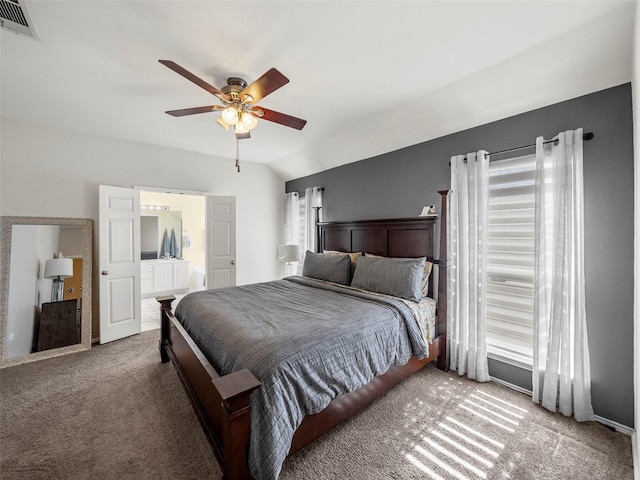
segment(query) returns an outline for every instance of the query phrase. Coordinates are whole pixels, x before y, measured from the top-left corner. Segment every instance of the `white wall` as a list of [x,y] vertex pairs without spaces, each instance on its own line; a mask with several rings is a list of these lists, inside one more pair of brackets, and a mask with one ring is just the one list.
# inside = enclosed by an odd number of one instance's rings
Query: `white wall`
[[[276,258],[277,246],[283,234],[284,181],[267,166],[252,163],[245,159],[240,173],[235,172],[235,161],[184,151],[11,121],[4,119],[1,124],[0,211],[1,215],[50,216],[92,218],[97,240],[98,210],[98,186],[102,184],[126,187],[138,185],[207,192],[216,195],[236,196],[237,214],[237,284],[247,284],[279,278],[281,274]],[[94,259],[94,285],[93,326],[95,339],[98,326],[97,258]]]
[[59,251],[55,253],[62,253],[66,257],[82,257],[83,252],[82,247],[82,227],[60,227]]
[[[20,227],[31,230],[33,235],[36,240],[35,251],[30,253],[35,259],[39,269],[35,272],[38,286],[35,305],[41,308],[42,303],[51,301],[53,283],[52,279],[43,278],[47,260],[54,258],[63,251],[60,243],[61,227],[53,225],[20,225]],[[10,270],[12,276],[14,271],[13,264],[13,254],[12,257],[12,267]],[[12,251],[15,244],[12,240]],[[10,299],[13,298],[10,292]],[[12,284],[10,280],[10,289]]]

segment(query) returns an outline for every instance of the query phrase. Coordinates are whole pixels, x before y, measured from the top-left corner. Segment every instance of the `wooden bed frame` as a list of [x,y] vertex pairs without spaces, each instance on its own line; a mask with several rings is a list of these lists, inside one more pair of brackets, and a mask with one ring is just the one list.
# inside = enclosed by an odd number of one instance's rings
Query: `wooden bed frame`
[[[429,347],[430,357],[420,360],[413,357],[406,365],[394,367],[356,391],[344,394],[336,398],[320,413],[306,416],[294,434],[289,454],[296,452],[360,410],[394,386],[436,358],[438,368],[447,370],[446,347],[446,292],[447,276],[446,253],[446,209],[447,189],[441,193],[440,242],[440,260],[434,259],[434,233],[437,217],[425,217],[385,220],[318,223],[318,250],[362,251],[384,256],[401,257],[414,257],[427,256],[438,268],[437,336]],[[247,459],[250,430],[250,394],[262,385],[246,368],[220,377],[170,310],[175,296],[156,297],[161,306],[161,338],[159,346],[162,362],[172,361],[207,438],[218,460],[225,480],[251,479]],[[432,271],[429,287],[432,296],[434,275]]]

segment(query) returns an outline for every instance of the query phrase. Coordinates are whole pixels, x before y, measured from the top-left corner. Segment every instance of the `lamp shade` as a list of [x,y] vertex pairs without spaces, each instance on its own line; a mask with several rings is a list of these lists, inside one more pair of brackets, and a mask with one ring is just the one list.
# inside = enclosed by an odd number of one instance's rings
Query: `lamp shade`
[[278,262],[296,262],[300,260],[300,245],[283,244],[278,246]]
[[250,113],[246,112],[242,114],[242,121],[247,130],[251,130],[255,128],[258,124],[258,120]]
[[222,111],[221,116],[225,122],[229,124],[230,125],[235,125],[238,121],[238,112],[235,108],[230,106],[226,108]]
[[44,273],[44,278],[50,279],[54,278],[58,278],[62,279],[72,277],[73,275],[73,260],[70,258],[54,258],[46,261]]

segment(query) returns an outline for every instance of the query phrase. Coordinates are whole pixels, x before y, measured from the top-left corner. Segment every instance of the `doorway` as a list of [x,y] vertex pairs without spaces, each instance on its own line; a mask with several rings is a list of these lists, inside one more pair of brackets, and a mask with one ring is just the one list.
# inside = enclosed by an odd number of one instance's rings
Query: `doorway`
[[[213,196],[202,192],[174,191],[150,187],[127,188],[99,185],[99,249],[98,268],[100,272],[100,344],[138,333],[142,330],[141,298],[150,297],[155,302],[155,295],[181,293],[186,294],[191,290],[229,287],[236,285],[236,250],[235,241],[236,219],[235,196]],[[145,245],[148,250],[143,253],[141,249],[141,211],[171,212],[172,208],[180,213],[174,220],[169,241],[169,226],[164,229],[159,218],[149,230],[162,232],[162,237]],[[158,304],[152,304],[159,320]],[[204,278],[200,273],[204,265]]]
[[[142,254],[148,258],[141,262],[141,297],[142,331],[160,328],[158,306],[155,296],[159,293],[169,293],[176,296],[174,307],[185,294],[194,291],[206,289],[206,196],[198,195],[140,190],[140,205],[141,225],[150,225],[154,228],[141,229]],[[171,260],[154,265],[154,259],[161,259],[167,254],[164,249],[165,243],[169,244],[172,237],[176,238],[175,256],[168,252]],[[186,281],[177,279],[173,270],[179,267],[186,271]]]

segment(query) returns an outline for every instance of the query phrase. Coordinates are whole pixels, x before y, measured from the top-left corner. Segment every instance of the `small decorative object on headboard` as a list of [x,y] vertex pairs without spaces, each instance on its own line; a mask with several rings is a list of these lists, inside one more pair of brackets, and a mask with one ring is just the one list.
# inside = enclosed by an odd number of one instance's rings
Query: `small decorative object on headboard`
[[430,216],[437,216],[436,210],[435,209],[435,205],[428,205],[430,206],[425,206],[419,216],[421,217]]

